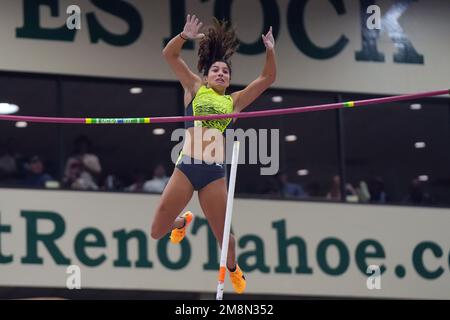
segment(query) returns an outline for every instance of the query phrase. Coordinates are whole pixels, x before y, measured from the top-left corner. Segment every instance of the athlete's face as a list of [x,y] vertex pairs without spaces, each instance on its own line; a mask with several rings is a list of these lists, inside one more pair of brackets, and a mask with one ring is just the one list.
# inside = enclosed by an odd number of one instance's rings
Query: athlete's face
[[229,87],[230,83],[230,70],[228,66],[225,62],[216,62],[210,67],[206,81],[208,86],[219,91],[223,91]]

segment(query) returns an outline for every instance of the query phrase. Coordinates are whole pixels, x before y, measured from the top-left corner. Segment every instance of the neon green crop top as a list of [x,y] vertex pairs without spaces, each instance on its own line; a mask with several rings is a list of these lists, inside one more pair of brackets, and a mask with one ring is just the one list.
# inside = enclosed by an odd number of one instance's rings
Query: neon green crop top
[[[187,115],[201,116],[204,115],[225,114],[229,114],[233,113],[233,101],[231,95],[221,95],[214,91],[214,89],[202,85],[197,92],[192,102],[188,106],[186,111]],[[231,122],[231,117],[226,119],[198,121],[191,121],[186,123],[186,128],[193,127],[200,127],[213,128],[217,129],[223,133]]]

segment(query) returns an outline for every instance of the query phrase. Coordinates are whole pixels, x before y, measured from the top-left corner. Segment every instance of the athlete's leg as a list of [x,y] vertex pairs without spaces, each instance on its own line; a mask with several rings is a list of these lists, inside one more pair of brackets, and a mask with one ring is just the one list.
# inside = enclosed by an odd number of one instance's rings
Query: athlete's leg
[[[218,242],[220,247],[222,246],[226,210],[227,196],[227,187],[225,178],[221,178],[210,183],[205,187],[201,189],[198,193],[201,207]],[[227,258],[227,267],[233,270],[235,267],[235,240],[234,235],[230,234]]]
[[160,202],[155,214],[151,228],[151,236],[155,239],[159,239],[166,235],[170,231],[175,228],[181,228],[184,224],[184,218],[177,218],[178,216],[187,205],[191,198],[194,190],[192,185],[186,176],[176,167],[161,197]]

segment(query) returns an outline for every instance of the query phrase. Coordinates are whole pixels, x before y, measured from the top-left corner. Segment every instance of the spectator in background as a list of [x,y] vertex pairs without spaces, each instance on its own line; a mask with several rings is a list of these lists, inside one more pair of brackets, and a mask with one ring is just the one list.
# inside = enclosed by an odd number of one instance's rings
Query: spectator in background
[[125,188],[124,187],[122,180],[116,175],[112,174],[108,174],[105,178],[102,184],[101,188],[102,190],[113,191],[121,191]]
[[125,188],[125,191],[130,192],[144,192],[144,185],[146,181],[146,176],[144,173],[137,171],[133,174],[133,183],[129,186]]
[[366,203],[370,201],[371,197],[369,189],[367,183],[364,181],[360,181],[359,187],[356,188],[356,192],[360,203]]
[[168,182],[169,178],[166,174],[165,168],[162,164],[158,164],[155,168],[153,174],[153,179],[146,181],[142,189],[146,192],[162,193],[164,189]]
[[370,182],[369,186],[370,194],[370,202],[375,203],[384,203],[388,202],[388,198],[387,193],[385,189],[385,183],[382,177],[376,177]]
[[23,185],[27,187],[45,188],[50,181],[55,181],[52,176],[45,172],[45,168],[42,160],[38,155],[31,157],[29,161],[26,166],[27,173],[23,181]]
[[278,174],[278,181],[280,185],[280,193],[281,197],[286,198],[304,198],[307,196],[303,188],[300,184],[289,182],[287,173],[281,172],[283,173]]
[[330,200],[340,201],[341,200],[340,183],[340,177],[336,175],[334,176],[333,177],[332,182],[330,190],[327,195],[326,198]]
[[13,183],[16,179],[17,171],[17,167],[16,160],[11,149],[8,145],[4,143],[0,143],[0,181],[5,184]]
[[98,156],[93,153],[92,142],[85,136],[81,135],[74,140],[74,151],[71,157],[69,157],[66,163],[65,170],[65,177],[69,177],[72,169],[72,164],[75,163],[77,168],[73,169],[74,171],[78,170],[78,163],[81,162],[82,164],[82,175],[85,180],[89,180],[89,185],[92,185],[90,181],[94,182],[95,185],[97,185],[102,171],[102,167],[99,160]]
[[63,187],[68,188],[79,190],[98,190],[99,188],[95,181],[93,180],[92,176],[89,172],[85,170],[84,164],[79,159],[75,159],[70,162],[70,166],[67,171],[65,176],[63,179]]
[[413,179],[410,186],[410,191],[404,202],[407,204],[416,205],[427,205],[432,204],[432,200],[431,195],[424,190],[424,187],[422,182],[417,179]]
[[[332,185],[330,190],[327,195],[327,199],[337,201],[341,201],[341,185],[340,187],[341,181],[340,176],[336,175],[334,175],[332,181]],[[359,199],[356,191],[353,186],[349,183],[348,182],[345,186],[345,191],[346,195],[345,200],[348,202],[358,202]]]

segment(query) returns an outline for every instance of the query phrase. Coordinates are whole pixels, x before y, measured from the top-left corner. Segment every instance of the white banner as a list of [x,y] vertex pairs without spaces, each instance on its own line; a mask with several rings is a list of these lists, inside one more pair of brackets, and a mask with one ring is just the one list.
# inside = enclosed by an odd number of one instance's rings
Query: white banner
[[[238,242],[237,258],[247,277],[247,293],[349,297],[417,298],[449,299],[450,210],[404,207],[235,199],[232,227]],[[187,207],[197,215],[181,245],[173,245],[165,238],[156,242],[149,236],[152,217],[159,200],[158,196],[144,195],[0,189],[0,286],[50,287],[65,288],[67,284],[76,286],[76,276],[80,274],[79,283],[82,288],[136,289],[214,293],[216,288],[220,252],[195,199]],[[231,285],[227,276],[224,293],[231,292]]]
[[[161,53],[166,39],[182,31],[186,13],[196,13],[205,24],[211,23],[213,15],[229,18],[236,27],[242,44],[239,52],[234,58],[233,84],[246,85],[258,76],[262,70],[265,59],[260,35],[273,25],[277,43],[278,77],[274,87],[295,89],[394,94],[443,89],[450,87],[450,21],[448,17],[450,2],[437,0],[377,0],[304,1],[296,0],[237,0],[233,1],[163,0],[142,1],[138,0],[91,1],[85,0],[2,0],[0,6],[0,70],[158,80],[175,80],[175,76],[164,62]],[[197,46],[185,49],[182,56],[195,71]],[[76,5],[79,11],[74,10],[70,5]]]

